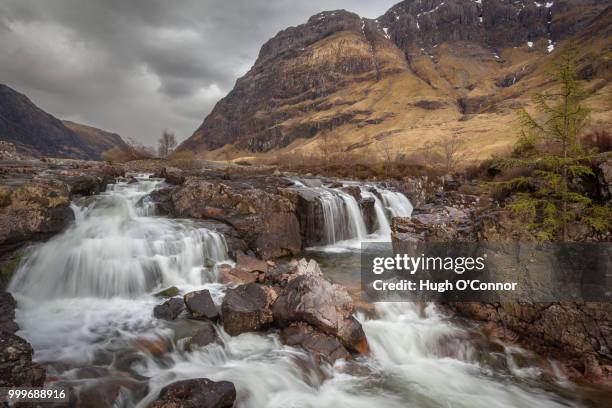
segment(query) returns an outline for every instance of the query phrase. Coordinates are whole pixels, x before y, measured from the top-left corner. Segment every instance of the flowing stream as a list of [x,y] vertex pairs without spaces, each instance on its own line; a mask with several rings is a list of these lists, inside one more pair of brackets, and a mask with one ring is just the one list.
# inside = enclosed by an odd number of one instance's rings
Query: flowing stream
[[[36,360],[46,364],[49,378],[72,388],[90,400],[106,400],[125,407],[145,407],[165,385],[181,379],[204,377],[214,380],[229,380],[237,386],[237,407],[453,407],[561,407],[590,405],[590,400],[573,385],[554,373],[554,363],[543,362],[529,352],[486,340],[474,326],[444,317],[432,304],[422,309],[411,303],[383,303],[375,305],[377,318],[359,315],[370,344],[372,355],[330,365],[318,365],[302,350],[281,345],[277,333],[247,333],[233,338],[217,327],[225,345],[213,345],[187,352],[184,339],[202,323],[184,318],[171,323],[153,318],[152,308],[161,301],[152,293],[175,284],[183,293],[202,288],[210,289],[216,303],[221,303],[226,287],[217,282],[215,265],[228,261],[227,246],[222,235],[195,222],[157,217],[146,196],[164,182],[142,176],[136,184],[116,183],[105,193],[74,206],[76,221],[70,229],[34,249],[15,275],[10,288],[18,301],[17,318],[23,336],[34,346]],[[365,197],[375,197],[378,229],[374,235],[367,233],[355,198],[322,188],[321,203],[331,225],[327,233],[331,243],[389,235],[389,213],[410,215],[411,207],[406,198],[390,191],[362,189]],[[327,253],[323,270],[332,274],[341,259]]]

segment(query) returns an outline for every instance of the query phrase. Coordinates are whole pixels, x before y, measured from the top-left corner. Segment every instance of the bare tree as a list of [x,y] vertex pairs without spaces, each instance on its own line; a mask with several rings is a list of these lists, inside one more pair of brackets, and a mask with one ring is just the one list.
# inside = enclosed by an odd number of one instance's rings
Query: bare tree
[[174,133],[169,132],[164,129],[163,133],[158,142],[158,153],[160,157],[167,157],[173,151],[177,144],[176,139]]
[[443,159],[443,163],[445,170],[449,173],[455,171],[459,163],[464,159],[465,155],[461,150],[465,142],[459,138],[455,135],[447,135],[442,138],[436,145],[441,148]]

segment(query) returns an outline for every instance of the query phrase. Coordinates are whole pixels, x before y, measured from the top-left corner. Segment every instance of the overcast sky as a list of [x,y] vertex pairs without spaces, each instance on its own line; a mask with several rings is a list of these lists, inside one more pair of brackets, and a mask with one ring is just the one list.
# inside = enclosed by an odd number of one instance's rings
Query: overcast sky
[[163,129],[174,131],[180,141],[190,136],[219,99],[229,92],[237,78],[246,73],[254,62],[262,44],[282,29],[303,23],[312,15],[321,11],[344,8],[365,17],[379,17],[398,0],[0,0],[0,81],[25,94],[43,109],[58,117],[96,126],[153,146]]

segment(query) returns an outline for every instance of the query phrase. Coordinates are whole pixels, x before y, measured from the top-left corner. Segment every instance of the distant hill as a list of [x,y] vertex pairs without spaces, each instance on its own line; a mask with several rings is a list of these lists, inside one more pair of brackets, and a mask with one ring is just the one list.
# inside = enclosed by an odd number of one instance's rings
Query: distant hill
[[120,135],[86,125],[66,120],[61,121],[66,127],[74,132],[85,142],[91,147],[100,153],[115,147],[128,148],[126,142],[122,139]]
[[125,146],[125,142],[118,135],[88,126],[66,121],[64,122],[39,108],[26,96],[3,84],[0,84],[0,140],[4,140],[13,144],[19,153],[36,157],[46,156],[50,157],[100,160],[102,152],[115,146]]
[[550,71],[560,50],[572,39],[580,44],[579,73],[587,92],[585,103],[591,110],[592,124],[604,127],[612,122],[612,109],[609,56],[612,49],[612,7],[609,0],[561,0],[536,2],[524,0],[404,0],[376,19],[367,19],[343,10],[323,12],[311,17],[305,24],[283,30],[263,45],[254,65],[217,104],[194,134],[179,146],[179,150],[207,152],[211,159],[229,152],[237,156],[264,156],[278,151],[311,153],[319,151],[323,133],[331,135],[344,149],[368,155],[384,149],[410,155],[450,134],[463,138],[472,158],[483,158],[508,148],[517,136],[516,108],[532,106],[531,96],[536,92],[550,89]]

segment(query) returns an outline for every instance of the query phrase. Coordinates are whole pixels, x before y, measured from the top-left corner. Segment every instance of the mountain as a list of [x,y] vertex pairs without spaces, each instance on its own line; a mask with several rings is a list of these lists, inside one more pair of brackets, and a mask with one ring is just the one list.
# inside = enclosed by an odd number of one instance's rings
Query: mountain
[[179,150],[209,151],[256,155],[280,150],[309,153],[318,148],[321,134],[328,133],[338,140],[346,151],[376,151],[383,144],[393,151],[410,153],[451,133],[463,138],[473,157],[485,157],[510,145],[516,135],[516,107],[529,106],[532,93],[550,88],[550,71],[561,47],[572,39],[580,41],[580,76],[585,80],[594,124],[609,124],[611,111],[609,54],[611,49],[612,8],[607,0],[565,0],[542,3],[523,0],[407,0],[397,4],[378,19],[367,19],[343,10],[323,12],[311,17],[307,23],[283,30],[263,45],[254,65],[217,104],[194,134],[179,146]]
[[19,153],[36,157],[44,156],[95,160],[99,160],[103,151],[115,146],[124,146],[125,143],[120,136],[87,126],[69,122],[64,122],[37,107],[29,98],[5,85],[0,84],[0,140],[8,141],[14,145]]
[[126,142],[122,139],[120,135],[86,125],[73,122],[67,120],[63,120],[62,123],[69,129],[78,135],[80,139],[97,152],[98,158],[101,153],[114,147],[124,148],[128,148]]

